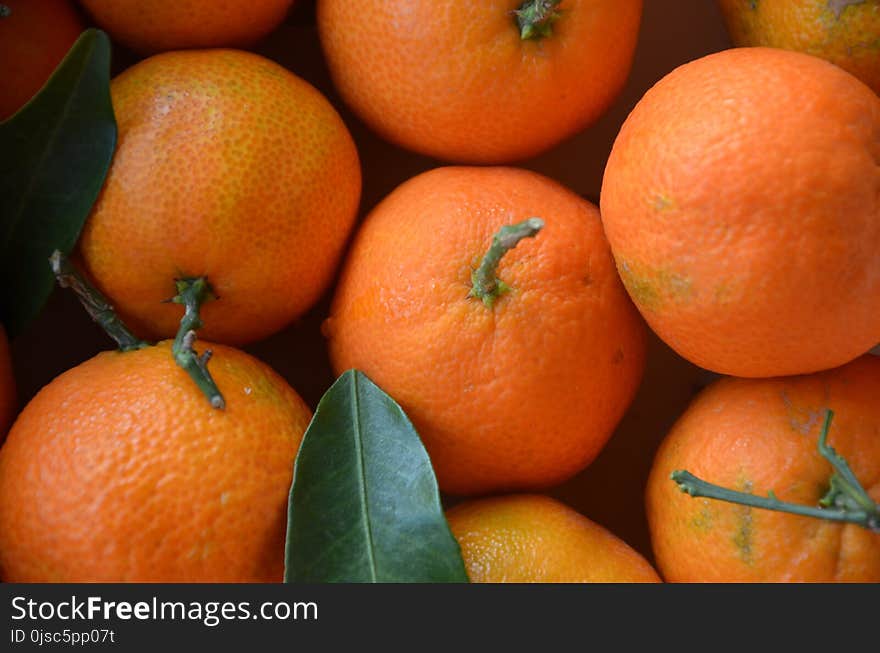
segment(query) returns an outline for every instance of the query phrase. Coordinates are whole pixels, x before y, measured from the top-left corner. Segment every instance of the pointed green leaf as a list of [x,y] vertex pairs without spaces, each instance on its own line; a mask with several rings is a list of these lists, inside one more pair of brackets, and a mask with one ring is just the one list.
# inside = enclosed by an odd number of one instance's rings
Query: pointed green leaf
[[346,371],[324,395],[306,432],[296,462],[289,503],[285,581],[290,582],[468,582],[458,544],[452,535],[443,513],[436,481],[427,453],[411,423],[398,404],[358,370]]
[[110,41],[102,31],[91,29],[82,34],[40,92],[10,119],[0,124],[0,279],[0,317],[12,336],[16,335],[39,313],[54,286],[54,279],[48,263],[49,257],[55,249],[70,253],[105,179],[116,144],[116,126],[109,93]]

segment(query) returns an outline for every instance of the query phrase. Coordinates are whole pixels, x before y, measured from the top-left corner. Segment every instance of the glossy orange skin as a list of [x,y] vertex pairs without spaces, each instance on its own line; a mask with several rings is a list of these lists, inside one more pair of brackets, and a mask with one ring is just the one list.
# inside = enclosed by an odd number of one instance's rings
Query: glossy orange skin
[[7,119],[20,109],[44,84],[79,36],[84,27],[72,4],[67,0],[4,0],[3,4],[12,11],[8,17],[0,17],[0,59],[3,63],[3,72],[0,76],[0,120]]
[[711,370],[744,378],[808,373],[845,364],[880,342],[880,170],[880,99],[863,84],[836,66],[809,55],[768,48],[736,48],[704,57],[677,68],[646,93],[622,126],[606,166],[601,195],[602,220],[625,286],[652,329],[684,358]]
[[105,185],[84,228],[79,249],[87,272],[110,298],[121,315],[140,335],[155,339],[175,335],[181,315],[180,306],[163,302],[175,294],[174,278],[206,276],[219,299],[203,306],[204,337],[237,345],[273,334],[309,309],[330,283],[357,212],[362,181],[356,148],[340,116],[316,89],[276,64],[255,54],[230,50],[170,52],[155,56],[128,69],[112,82],[112,99],[119,126],[119,143]]
[[826,59],[848,71],[866,83],[876,92],[880,93],[880,0],[779,0],[718,0],[733,43],[739,46],[767,46],[799,51]]
[[226,400],[226,410],[214,410],[186,373],[174,363],[168,342],[133,352],[104,352],[65,373],[43,388],[21,413],[0,452],[0,577],[7,582],[281,582],[287,503],[294,459],[311,411],[285,382],[263,363],[238,350],[201,341],[196,348],[215,352],[208,366]]
[[384,0],[318,0],[317,9],[319,35],[334,82],[348,105],[382,137],[406,148],[450,161],[478,163],[508,163],[545,151],[595,121],[614,100],[628,76],[637,39],[642,8],[641,0],[568,0],[559,5],[563,13],[553,25],[553,35],[539,41],[522,41],[512,12],[522,4],[521,0],[453,0],[439,3],[434,0],[415,0],[402,5]]
[[827,491],[832,468],[816,449],[826,407],[835,412],[827,442],[845,457],[857,478],[876,502],[880,498],[880,359],[868,354],[840,368],[812,375],[766,379],[722,379],[702,392],[674,426],[657,453],[647,486],[647,511],[656,563],[665,580],[683,582],[880,582],[880,536],[858,526],[740,506],[704,498],[693,498],[679,491],[669,474],[683,468],[703,479],[723,487],[764,496],[772,490],[780,500],[814,506]]
[[245,2],[218,2],[211,0],[80,0],[96,22],[115,39],[137,52],[148,54],[164,51],[195,48],[242,47],[252,45],[275,29],[285,18],[294,0],[249,0]]
[[[443,491],[457,494],[553,486],[583,469],[599,453],[632,399],[644,370],[645,330],[617,277],[595,206],[550,179],[528,171],[511,168],[448,167],[431,170],[403,183],[368,215],[348,255],[325,328],[331,360],[336,371],[359,368],[403,406],[424,441]],[[497,277],[513,288],[489,308],[469,295],[471,275],[500,227],[533,217],[542,217],[547,225],[536,237],[523,240],[501,259]]]
[[460,546],[470,582],[485,583],[656,583],[661,581],[656,572],[644,558],[609,531],[556,500],[543,495],[510,495],[468,501],[457,505],[446,513],[450,527]]
[[0,443],[2,443],[8,429],[11,424],[17,408],[16,393],[16,386],[14,378],[8,343],[4,327],[0,324]]

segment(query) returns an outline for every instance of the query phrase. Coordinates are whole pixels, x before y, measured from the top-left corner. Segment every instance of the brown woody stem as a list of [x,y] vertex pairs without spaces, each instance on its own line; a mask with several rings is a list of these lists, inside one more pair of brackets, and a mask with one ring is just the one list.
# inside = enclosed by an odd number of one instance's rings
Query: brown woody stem
[[87,312],[117,344],[120,350],[127,351],[139,349],[149,346],[151,344],[136,337],[118,316],[113,307],[104,295],[92,285],[61,251],[55,250],[49,259],[50,265],[58,283],[62,287],[72,289]]

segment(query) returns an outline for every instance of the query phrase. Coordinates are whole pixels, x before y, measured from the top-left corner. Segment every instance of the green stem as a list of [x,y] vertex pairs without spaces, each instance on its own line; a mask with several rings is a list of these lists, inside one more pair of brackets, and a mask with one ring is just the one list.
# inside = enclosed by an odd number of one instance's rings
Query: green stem
[[827,437],[833,417],[833,411],[826,410],[825,418],[818,442],[818,448],[821,455],[832,465],[834,472],[830,481],[830,490],[820,501],[820,505],[827,507],[853,508],[863,510],[867,512],[880,512],[880,505],[876,504],[861,484],[849,466],[847,461],[834,450],[827,442]]
[[533,217],[517,224],[504,226],[494,235],[492,243],[482,260],[479,266],[471,275],[472,287],[469,295],[480,299],[487,307],[491,308],[495,300],[502,294],[508,291],[510,287],[496,277],[498,264],[505,253],[516,246],[524,238],[533,237],[544,227],[544,222],[539,218]]
[[178,365],[186,371],[210,402],[211,406],[217,409],[225,409],[225,400],[207,368],[213,351],[207,350],[200,356],[195,350],[196,331],[203,326],[200,314],[200,307],[204,302],[214,298],[213,292],[205,277],[176,280],[177,295],[170,301],[184,305],[185,311],[178,331],[172,346],[172,353]]
[[557,7],[562,0],[526,0],[514,13],[521,40],[539,40],[552,35],[552,26],[562,13]]
[[758,508],[839,522],[853,523],[880,534],[880,517],[878,513],[847,509],[829,509],[807,506],[780,501],[771,492],[767,498],[747,493],[726,489],[702,480],[687,471],[679,470],[672,473],[671,478],[679,485],[679,489],[695,498],[703,497]]
[[50,265],[58,283],[62,287],[72,289],[87,312],[117,344],[121,351],[130,351],[146,347],[151,344],[136,337],[120,319],[115,312],[113,307],[103,295],[90,283],[83,276],[79,271],[61,251],[55,250],[49,259]]
[[676,470],[671,475],[671,479],[678,484],[680,490],[694,497],[704,497],[752,507],[788,513],[831,521],[856,524],[873,532],[880,533],[880,505],[873,501],[857,479],[846,461],[827,444],[827,437],[833,417],[833,411],[827,410],[818,443],[819,453],[830,462],[834,470],[830,483],[831,489],[820,502],[820,508],[780,501],[771,490],[766,498],[748,493],[731,490],[709,483],[684,470]]
[[7,6],[2,4],[0,4],[0,18],[4,18],[9,16],[12,14],[12,10]]

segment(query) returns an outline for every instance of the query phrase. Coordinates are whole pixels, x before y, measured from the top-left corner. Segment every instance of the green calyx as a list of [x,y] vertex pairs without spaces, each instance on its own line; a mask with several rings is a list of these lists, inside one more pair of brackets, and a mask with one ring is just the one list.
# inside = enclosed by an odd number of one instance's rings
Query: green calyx
[[212,353],[210,349],[200,355],[195,351],[196,331],[204,325],[199,314],[202,303],[216,298],[205,277],[179,279],[175,280],[177,294],[169,301],[183,305],[185,309],[184,315],[172,346],[172,352],[178,365],[186,371],[210,402],[211,406],[217,409],[225,409],[225,400],[207,368]]
[[553,23],[560,17],[561,11],[557,8],[562,0],[526,0],[514,13],[516,23],[522,40],[538,40],[552,36]]
[[1,4],[0,5],[0,18],[4,18],[9,16],[12,14],[12,10],[8,6]]
[[509,291],[510,287],[497,277],[497,268],[500,261],[506,252],[515,247],[523,238],[534,237],[544,226],[544,221],[536,217],[532,217],[522,222],[502,227],[494,236],[490,246],[477,269],[473,271],[471,276],[472,286],[468,296],[480,299],[487,308],[491,308],[498,297]]
[[873,500],[855,476],[845,459],[826,443],[834,412],[828,409],[818,441],[818,452],[832,465],[833,471],[829,484],[830,489],[819,502],[819,506],[808,506],[780,501],[771,490],[766,498],[743,492],[734,491],[703,481],[687,471],[679,470],[673,472],[670,477],[678,485],[680,490],[694,497],[704,497],[752,507],[845,523],[855,524],[875,533],[880,533],[880,505]]

